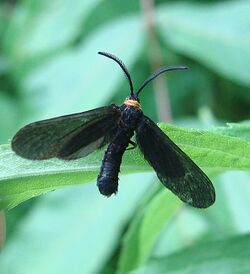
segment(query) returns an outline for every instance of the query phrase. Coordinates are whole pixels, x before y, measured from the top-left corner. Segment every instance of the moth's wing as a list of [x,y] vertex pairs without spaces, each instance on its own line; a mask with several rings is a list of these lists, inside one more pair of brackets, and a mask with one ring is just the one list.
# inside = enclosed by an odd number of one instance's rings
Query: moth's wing
[[84,157],[96,150],[102,147],[112,140],[113,137],[117,131],[118,121],[120,117],[120,112],[118,116],[113,113],[111,116],[108,116],[85,126],[67,141],[57,155],[57,157],[66,160],[70,160],[79,158]]
[[[48,159],[54,157],[70,159],[69,150],[64,149],[71,145],[71,140],[75,138],[84,146],[86,149],[77,155],[75,150],[71,151],[72,155],[72,159],[83,157],[92,152],[96,149],[104,145],[106,141],[114,131],[120,117],[120,111],[118,107],[114,105],[110,105],[88,111],[59,117],[32,123],[27,125],[19,130],[13,138],[11,144],[13,150],[20,156],[24,158],[36,160]],[[79,140],[75,137],[79,135],[83,137],[88,136],[83,140]]]
[[138,145],[145,158],[155,170],[160,181],[183,201],[197,208],[206,208],[213,204],[215,200],[215,190],[210,180],[200,168],[166,135],[163,132],[154,122],[144,115],[136,131],[136,137]]

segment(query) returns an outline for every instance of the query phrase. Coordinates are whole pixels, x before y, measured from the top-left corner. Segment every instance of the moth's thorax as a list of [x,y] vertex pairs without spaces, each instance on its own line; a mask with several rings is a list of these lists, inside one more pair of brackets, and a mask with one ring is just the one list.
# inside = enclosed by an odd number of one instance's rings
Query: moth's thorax
[[[122,113],[121,116],[121,120],[120,120],[122,127],[124,127],[129,128],[134,130],[138,125],[138,124],[140,121],[143,114],[143,113],[140,107],[140,103],[137,101],[129,99],[126,99],[122,107],[121,108]],[[132,100],[132,104],[131,102]]]

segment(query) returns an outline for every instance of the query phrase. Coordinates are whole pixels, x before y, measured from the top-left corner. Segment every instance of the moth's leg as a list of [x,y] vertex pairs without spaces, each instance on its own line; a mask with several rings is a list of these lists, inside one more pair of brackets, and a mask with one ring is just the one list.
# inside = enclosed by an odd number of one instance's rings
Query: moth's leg
[[129,147],[125,150],[130,150],[136,148],[137,146],[138,145],[134,142],[130,140],[129,139],[129,144],[133,145],[131,146],[133,147]]

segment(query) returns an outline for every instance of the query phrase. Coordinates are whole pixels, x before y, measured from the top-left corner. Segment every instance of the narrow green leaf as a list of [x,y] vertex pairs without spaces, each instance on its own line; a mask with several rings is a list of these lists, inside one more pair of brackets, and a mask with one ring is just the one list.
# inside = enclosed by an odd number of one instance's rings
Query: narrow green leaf
[[152,249],[160,233],[166,224],[173,216],[183,203],[175,196],[171,192],[164,189],[157,195],[154,198],[150,203],[145,214],[141,224],[139,242],[140,246],[139,247],[139,258],[140,264],[143,264],[149,257],[152,251]]
[[133,219],[128,229],[122,242],[122,246],[121,253],[119,257],[117,274],[126,274],[128,273],[132,270],[138,267],[139,263],[138,259],[139,257],[139,234],[141,223],[143,216],[144,210],[141,210]]
[[250,243],[250,238],[249,234],[244,236],[240,236],[233,238],[220,241],[201,244],[181,251],[166,257],[152,260],[147,264],[139,269],[133,272],[133,274],[149,274],[153,273],[162,274],[198,274],[221,273],[229,274],[244,273],[250,273],[250,251],[249,247]]
[[157,193],[153,198],[149,200],[144,203],[143,208],[135,217],[132,222],[127,232],[123,241],[120,258],[119,261],[117,274],[126,274],[144,264],[148,259],[152,253],[155,245],[157,243],[162,232],[167,223],[172,220],[172,218],[183,203],[175,196],[170,193],[164,189]]
[[[138,205],[137,214],[133,218],[129,225],[128,229],[123,237],[122,242],[120,254],[117,266],[117,274],[128,274],[131,270],[136,269],[139,265],[139,261],[140,253],[139,255],[140,241],[140,229],[143,217],[147,209],[147,206],[158,190],[158,186],[154,184],[155,185],[150,185],[150,189],[146,192]],[[152,177],[151,175],[147,177],[144,174],[142,179],[147,180],[152,181]]]
[[250,67],[250,19],[249,15],[250,5],[250,1],[224,1],[220,3],[200,4],[194,3],[180,3],[161,6],[158,11],[158,25],[165,42],[181,53],[187,55],[208,66],[219,74],[225,77],[233,80],[245,85],[250,86],[250,79],[249,75]]
[[[23,159],[17,156],[10,150],[9,146],[0,146],[0,208],[13,207],[23,201],[51,190],[59,188],[66,185],[72,185],[85,183],[95,179],[99,171],[103,155],[103,151],[98,151],[84,158],[74,161],[62,161],[55,159],[44,161],[32,161]],[[202,168],[231,169],[240,169],[245,170],[250,169],[250,142],[234,137],[224,136],[206,131],[192,130],[184,129],[162,123],[161,127],[170,138],[175,142]],[[122,174],[135,173],[149,171],[153,170],[143,159],[137,149],[125,153],[122,165]]]

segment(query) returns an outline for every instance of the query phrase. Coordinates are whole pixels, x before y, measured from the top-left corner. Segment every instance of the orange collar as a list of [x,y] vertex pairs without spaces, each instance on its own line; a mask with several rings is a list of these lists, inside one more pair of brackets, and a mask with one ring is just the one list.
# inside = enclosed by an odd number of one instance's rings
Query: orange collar
[[140,103],[136,100],[130,99],[126,99],[124,102],[125,105],[127,106],[131,106],[137,108],[139,108],[140,110],[141,106]]

